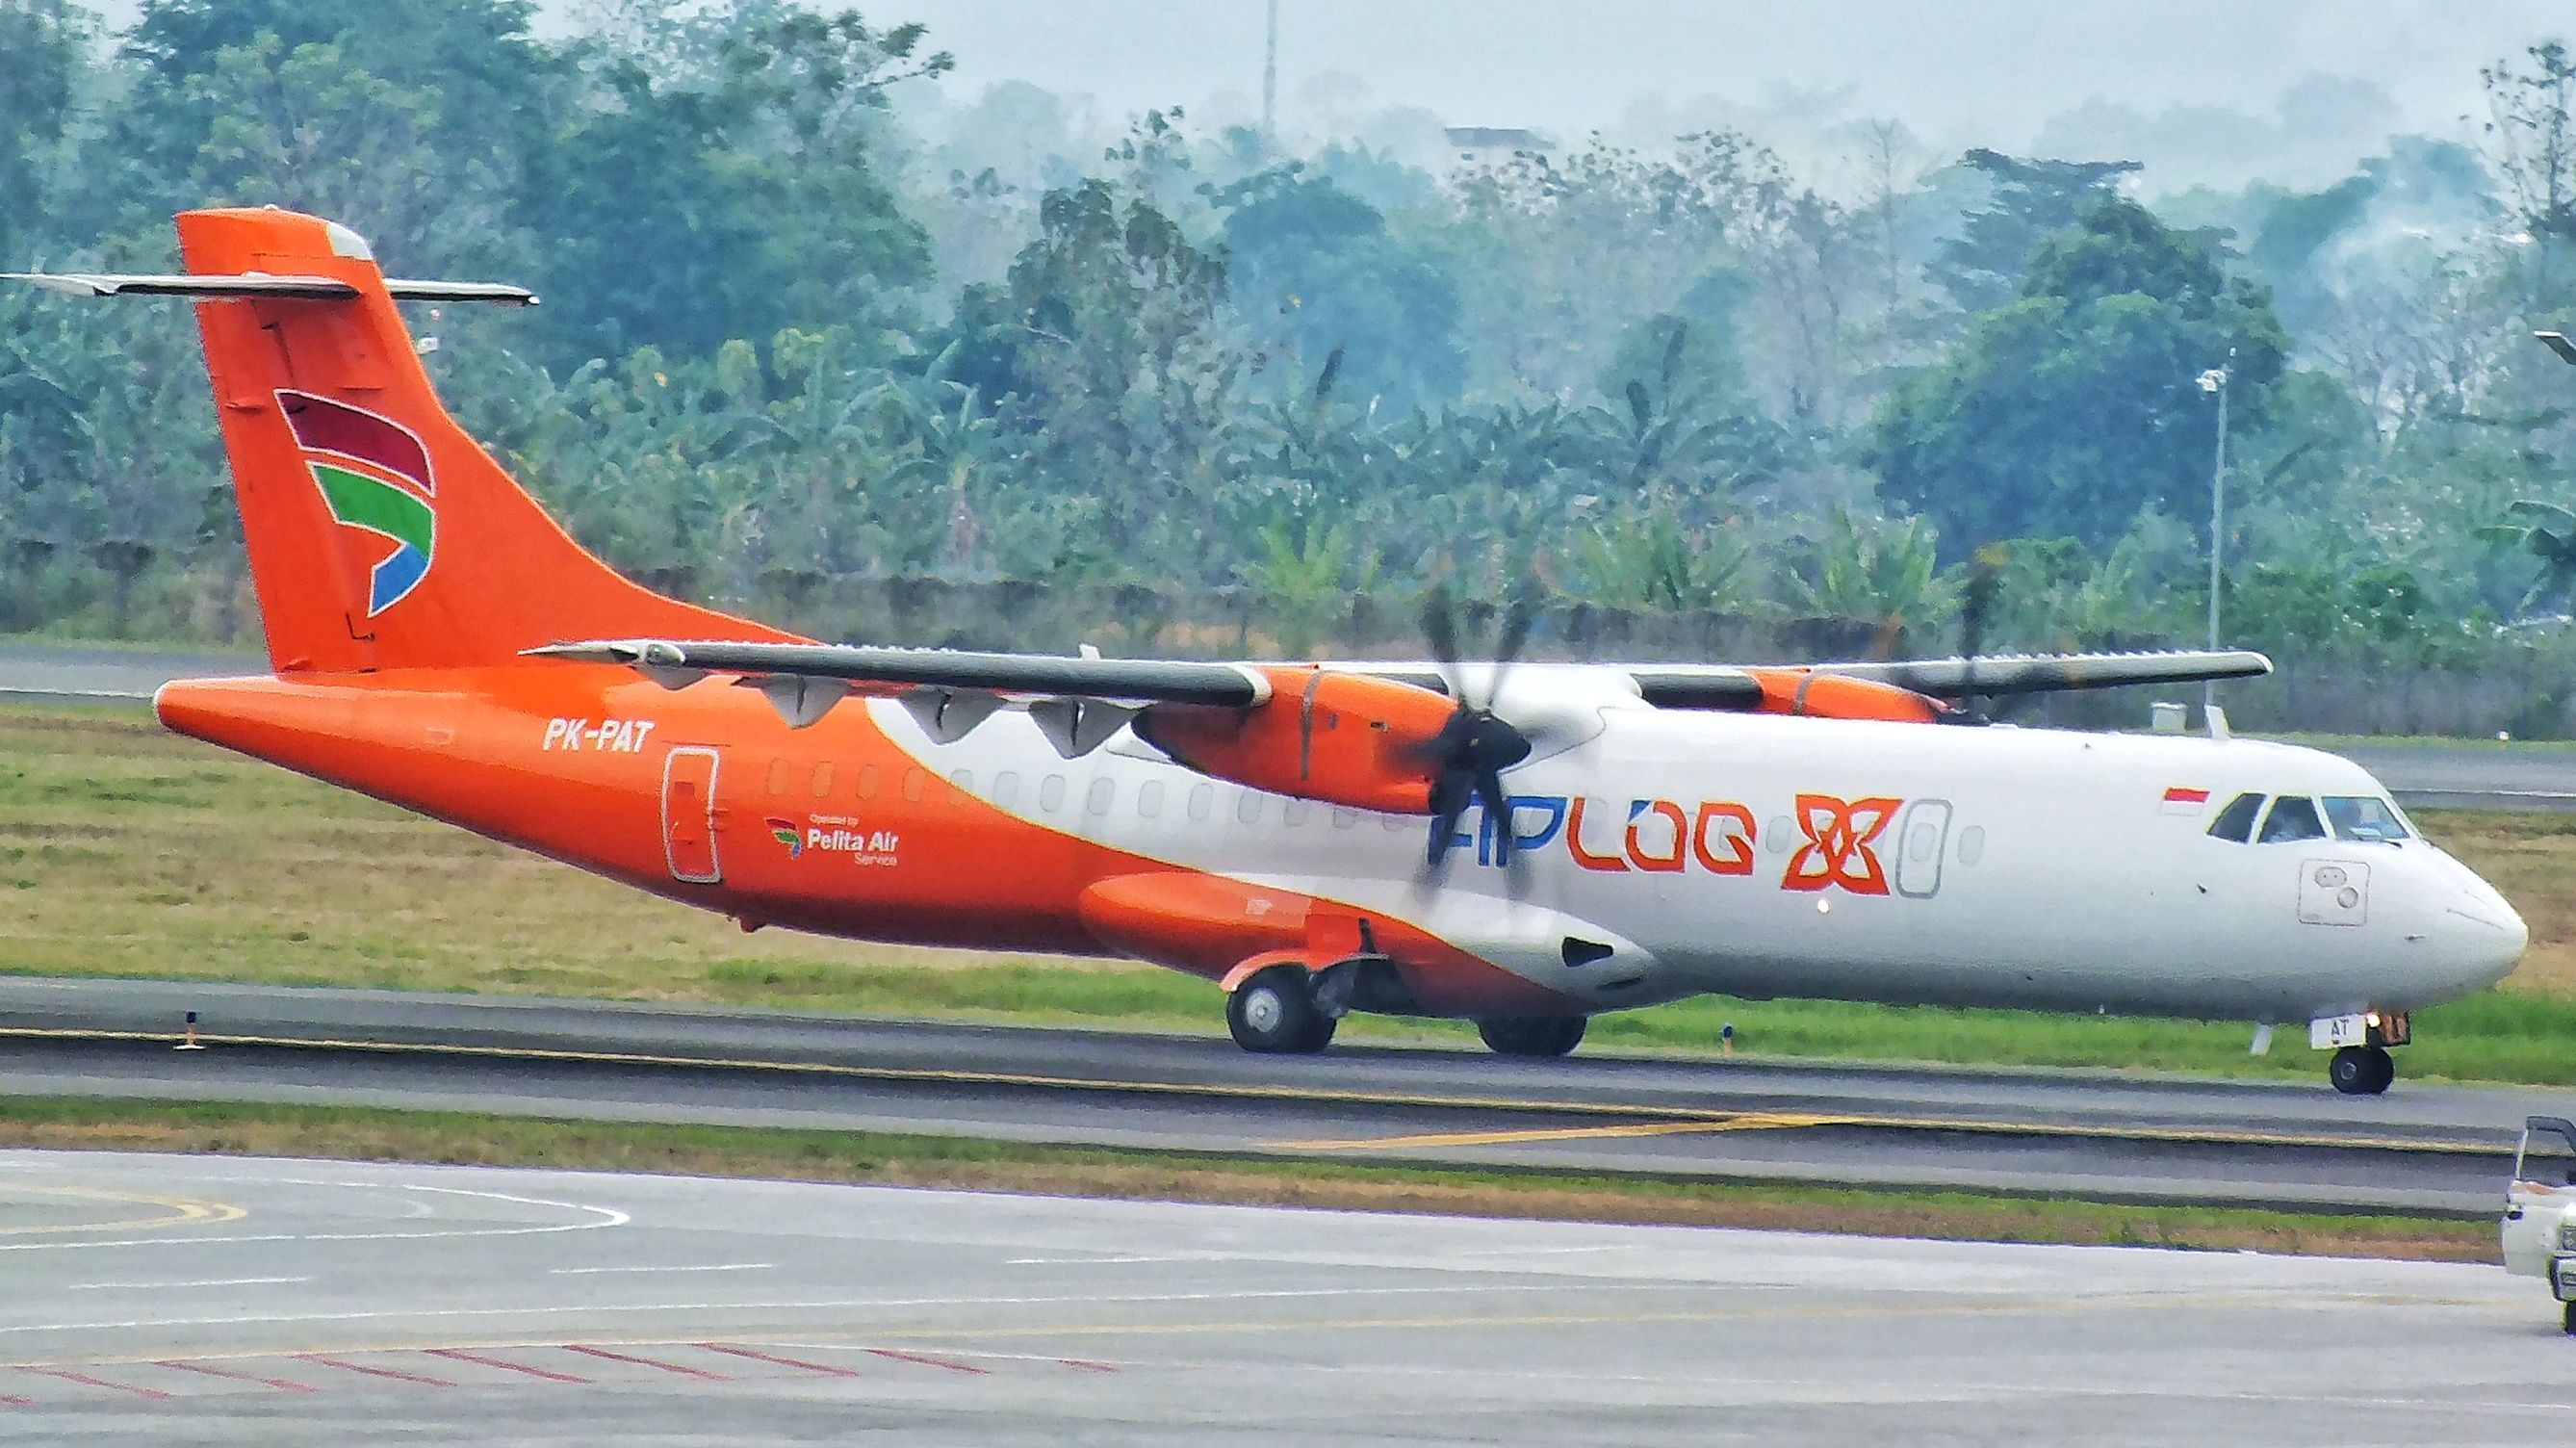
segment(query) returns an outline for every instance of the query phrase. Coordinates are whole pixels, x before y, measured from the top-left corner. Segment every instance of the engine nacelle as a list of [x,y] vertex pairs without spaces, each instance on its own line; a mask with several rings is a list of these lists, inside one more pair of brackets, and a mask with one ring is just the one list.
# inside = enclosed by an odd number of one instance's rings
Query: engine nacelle
[[1249,710],[1168,704],[1149,706],[1132,721],[1137,735],[1195,770],[1280,794],[1383,813],[1430,814],[1431,765],[1419,752],[1444,728],[1457,706],[1445,695],[1397,681],[1306,667],[1265,667],[1271,697]]
[[1755,668],[1747,670],[1762,686],[1763,698],[1757,712],[1798,716],[1930,723],[1939,721],[1947,711],[1945,705],[1931,697],[1889,683],[1792,668]]

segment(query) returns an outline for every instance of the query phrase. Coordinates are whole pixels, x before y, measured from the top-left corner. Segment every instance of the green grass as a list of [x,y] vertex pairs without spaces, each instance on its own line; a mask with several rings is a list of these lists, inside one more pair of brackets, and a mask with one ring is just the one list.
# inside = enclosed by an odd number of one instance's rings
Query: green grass
[[1225,1155],[1022,1144],[979,1139],[893,1133],[562,1121],[353,1107],[218,1103],[148,1104],[117,1100],[0,1096],[0,1146],[439,1162],[903,1185],[1070,1195],[1423,1212],[1452,1215],[1751,1227],[1977,1240],[2086,1243],[2486,1261],[2494,1255],[2493,1225],[2477,1221],[2126,1205],[2050,1198],[1688,1182],[1550,1171],[1445,1170]]
[[[746,935],[731,924],[172,734],[135,710],[0,706],[0,971],[535,994],[1221,1031],[1218,995],[1207,983],[1150,966],[870,946],[769,931]],[[2311,1079],[2321,1067],[2293,1030],[2264,1058],[2248,1056],[2249,1027],[2161,1020],[1710,998],[1596,1019],[1589,1040],[1598,1047],[1707,1053],[1730,1021],[1746,1054],[2046,1066],[2101,1066]],[[2408,1077],[2576,1083],[2576,815],[2425,814],[2422,823],[2516,901],[2533,928],[2533,953],[2506,989],[2422,1014],[2404,1068]],[[1465,1025],[1360,1017],[1344,1025],[1347,1040],[1470,1042]]]

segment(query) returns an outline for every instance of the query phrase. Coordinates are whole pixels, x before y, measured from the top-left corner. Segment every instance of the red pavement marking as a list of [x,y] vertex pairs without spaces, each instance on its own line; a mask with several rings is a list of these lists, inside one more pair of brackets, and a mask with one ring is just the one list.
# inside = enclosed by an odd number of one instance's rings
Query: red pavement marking
[[766,1353],[742,1347],[710,1342],[693,1344],[705,1350],[828,1375],[851,1378],[863,1378],[864,1374],[849,1369]]
[[260,1385],[283,1391],[298,1393],[311,1393],[317,1391],[313,1387],[299,1382],[224,1369],[193,1362],[174,1360],[163,1360],[154,1364],[160,1367]]
[[0,1394],[0,1405],[15,1407],[31,1407],[36,1406],[36,1400],[29,1398],[14,1395]]
[[170,1399],[173,1395],[169,1392],[121,1383],[70,1370],[44,1367],[21,1367],[21,1371],[49,1376],[89,1386],[121,1392],[152,1399]]
[[1112,1365],[1087,1360],[1069,1359],[1058,1359],[1061,1364],[1068,1367],[1086,1371],[1102,1373],[1115,1373],[1121,1370]]
[[341,1369],[355,1373],[445,1388],[455,1387],[453,1382],[394,1369],[357,1364],[340,1359],[313,1354],[296,1354],[298,1360]]
[[563,1350],[609,1360],[647,1366],[671,1373],[708,1381],[731,1381],[724,1375],[693,1367],[629,1353],[615,1351],[593,1346],[574,1344],[563,1344]]
[[526,1375],[569,1384],[589,1385],[590,1379],[457,1349],[427,1349],[427,1355],[515,1372]]
[[878,1348],[865,1349],[873,1355],[893,1360],[935,1367],[957,1372],[978,1375],[987,1375],[991,1370],[984,1367],[897,1350]]

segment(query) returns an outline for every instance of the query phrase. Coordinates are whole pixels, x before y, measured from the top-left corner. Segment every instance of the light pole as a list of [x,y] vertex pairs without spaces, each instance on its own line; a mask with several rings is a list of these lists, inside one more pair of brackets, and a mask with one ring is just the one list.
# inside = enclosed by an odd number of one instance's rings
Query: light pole
[[[2208,647],[2214,653],[2220,648],[2220,591],[2222,574],[2224,497],[2223,484],[2226,461],[2229,390],[2236,348],[2229,349],[2228,364],[2202,372],[2197,379],[2200,389],[2217,397],[2216,443],[2211,486],[2210,565],[2208,607]],[[2215,680],[2204,681],[2204,713],[2215,707]]]

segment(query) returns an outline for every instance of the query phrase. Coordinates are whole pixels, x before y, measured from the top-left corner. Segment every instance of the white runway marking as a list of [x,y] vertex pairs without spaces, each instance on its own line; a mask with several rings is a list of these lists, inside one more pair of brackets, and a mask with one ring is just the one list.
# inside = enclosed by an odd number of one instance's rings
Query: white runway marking
[[769,1270],[773,1264],[763,1263],[719,1264],[655,1266],[607,1266],[549,1269],[550,1275],[641,1274],[696,1272],[716,1272],[754,1270]]
[[1239,1262],[1243,1257],[1225,1257],[1217,1252],[1195,1252],[1195,1255],[1181,1255],[1177,1257],[1009,1257],[1001,1264],[1008,1268],[1089,1268],[1097,1262]]
[[162,1290],[192,1288],[301,1283],[313,1281],[309,1276],[263,1277],[182,1281],[138,1282],[111,1282],[71,1284],[61,1289],[67,1291],[96,1290]]

